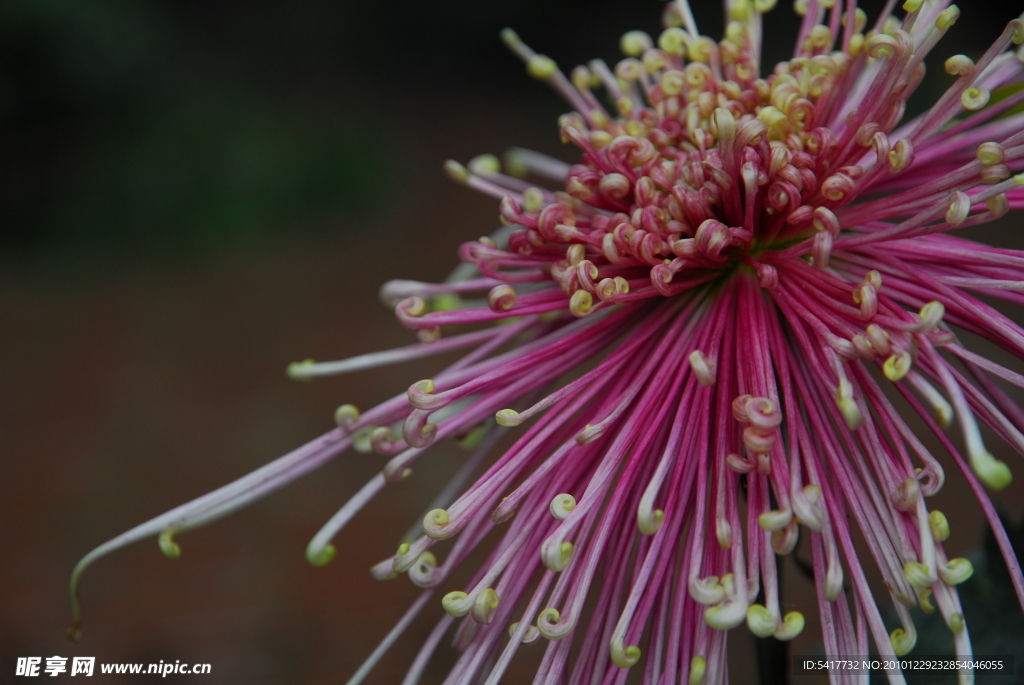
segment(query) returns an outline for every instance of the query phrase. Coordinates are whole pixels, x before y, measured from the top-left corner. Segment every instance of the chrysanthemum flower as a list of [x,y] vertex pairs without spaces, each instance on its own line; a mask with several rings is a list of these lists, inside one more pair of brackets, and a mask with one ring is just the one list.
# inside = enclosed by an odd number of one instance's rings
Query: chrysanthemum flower
[[[168,556],[180,553],[173,536],[242,507],[350,449],[388,456],[384,467],[308,543],[308,560],[325,565],[335,554],[330,541],[370,498],[407,475],[416,461],[443,439],[460,440],[474,450],[416,536],[371,570],[381,580],[403,573],[425,591],[355,679],[359,679],[424,606],[446,611],[410,669],[412,683],[450,627],[461,656],[446,682],[497,681],[522,643],[548,641],[536,682],[621,682],[638,662],[646,683],[725,682],[726,630],[745,624],[756,636],[790,640],[803,630],[804,616],[781,610],[776,556],[790,554],[802,533],[809,538],[826,655],[905,655],[916,642],[910,607],[941,612],[962,658],[973,650],[955,586],[972,575],[971,563],[945,554],[948,520],[926,503],[943,485],[945,470],[901,412],[917,414],[973,489],[1005,556],[1018,597],[1024,605],[1024,578],[984,488],[1006,487],[1012,474],[983,444],[981,426],[1024,454],[1024,415],[999,385],[1024,386],[1024,377],[969,350],[960,337],[966,332],[1024,358],[1024,330],[988,302],[1024,303],[1024,252],[971,243],[956,234],[1024,205],[1024,124],[1021,55],[1024,23],[1014,20],[977,62],[958,54],[944,63],[954,82],[929,110],[905,122],[905,103],[924,76],[924,58],[953,25],[960,11],[942,0],[907,0],[902,18],[890,14],[893,1],[871,27],[852,1],[797,0],[802,21],[794,57],[761,74],[762,16],[775,0],[726,1],[728,25],[720,43],[701,35],[684,0],[668,7],[659,38],[632,31],[621,39],[626,58],[612,69],[598,59],[566,75],[509,31],[502,37],[534,76],[551,84],[575,109],[560,120],[561,136],[578,149],[575,165],[521,150],[511,153],[504,174],[493,156],[447,167],[455,179],[500,199],[501,230],[461,247],[462,264],[445,283],[390,282],[382,295],[421,343],[338,362],[294,364],[290,374],[304,379],[465,349],[462,359],[366,413],[346,404],[336,411],[336,429],[230,485],[162,515],[96,548],[74,570],[72,593],[85,566],[119,546],[155,534]],[[503,532],[468,585],[451,588],[449,574],[498,527]],[[889,632],[867,581],[880,573],[902,625]],[[855,553],[854,527],[867,543],[870,559]],[[515,443],[491,460],[493,447],[510,432]],[[452,537],[443,561],[433,548]]]

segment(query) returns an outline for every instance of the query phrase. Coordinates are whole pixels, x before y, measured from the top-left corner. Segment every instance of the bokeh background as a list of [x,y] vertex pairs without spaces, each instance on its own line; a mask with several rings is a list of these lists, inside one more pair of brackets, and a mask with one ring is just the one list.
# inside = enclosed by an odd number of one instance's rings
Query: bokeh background
[[[558,140],[555,119],[566,107],[505,51],[496,35],[506,24],[567,68],[598,55],[614,62],[620,33],[635,27],[658,33],[660,2],[549,0],[245,3],[234,0],[8,0],[0,5],[0,551],[0,682],[12,682],[16,656],[94,656],[104,662],[208,662],[214,674],[167,680],[221,683],[343,683],[418,593],[406,579],[377,584],[367,568],[389,554],[463,457],[458,449],[440,450],[408,481],[390,488],[338,537],[339,558],[325,568],[310,568],[302,553],[311,534],[384,463],[381,457],[350,454],[241,513],[180,537],[183,557],[168,561],[151,541],[117,552],[89,569],[82,586],[85,617],[82,642],[68,643],[67,578],[75,562],[92,547],[150,517],[233,479],[331,428],[333,408],[348,400],[367,408],[429,375],[433,364],[408,365],[305,384],[286,379],[286,363],[311,357],[323,361],[411,342],[375,294],[388,278],[443,279],[460,242],[490,233],[497,225],[496,202],[450,183],[441,163],[520,145],[572,160]],[[935,54],[978,54],[1014,14],[1013,3],[989,3],[982,12],[971,7]],[[936,499],[953,524],[952,554],[983,549],[983,520],[951,468],[950,485]],[[368,681],[397,683],[441,609],[432,605]],[[988,603],[1002,610],[977,623],[1005,635],[1021,629],[1019,611],[1000,593],[997,573],[988,575]],[[768,15],[769,63],[790,51],[797,27],[788,7]],[[814,606],[798,570],[787,568],[787,600],[812,620],[797,653],[815,649]],[[734,681],[753,682],[752,640],[735,630]],[[696,2],[697,21],[708,35],[721,35],[719,4]],[[934,60],[918,106],[943,90],[947,78]],[[1021,516],[1024,489],[1018,484],[998,497],[1012,518]],[[455,656],[442,647],[425,681],[440,682]],[[529,681],[529,647],[507,682]],[[987,236],[1003,242],[1020,234],[1015,223]]]

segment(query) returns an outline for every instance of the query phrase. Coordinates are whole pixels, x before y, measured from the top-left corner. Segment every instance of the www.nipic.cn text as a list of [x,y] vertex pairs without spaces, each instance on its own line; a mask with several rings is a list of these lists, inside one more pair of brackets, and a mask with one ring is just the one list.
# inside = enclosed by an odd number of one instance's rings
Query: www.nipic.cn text
[[69,657],[53,656],[51,657],[18,657],[15,675],[29,677],[66,675],[73,676],[93,676],[97,671],[102,674],[140,674],[166,676],[173,674],[202,675],[211,674],[211,665],[201,663],[191,664],[178,661],[153,663],[101,663],[97,666],[95,657]]

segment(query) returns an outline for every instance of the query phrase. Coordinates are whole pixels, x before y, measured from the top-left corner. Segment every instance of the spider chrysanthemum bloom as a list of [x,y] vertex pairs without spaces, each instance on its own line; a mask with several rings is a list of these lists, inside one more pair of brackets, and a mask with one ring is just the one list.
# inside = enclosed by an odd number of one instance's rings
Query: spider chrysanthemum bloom
[[[463,359],[364,414],[344,404],[333,431],[228,486],[152,520],[101,546],[80,562],[71,584],[95,558],[139,538],[157,534],[165,554],[178,555],[174,534],[210,521],[282,486],[350,448],[389,456],[386,466],[309,542],[308,557],[316,565],[332,560],[331,539],[373,495],[409,474],[411,465],[440,440],[459,439],[474,452],[423,522],[423,531],[372,570],[381,579],[404,573],[425,592],[381,648],[385,649],[420,610],[439,601],[446,612],[409,671],[413,683],[449,627],[462,654],[447,682],[498,681],[521,643],[548,640],[536,682],[622,682],[641,657],[644,682],[724,683],[726,630],[745,624],[756,636],[792,640],[805,626],[801,612],[781,610],[776,557],[792,552],[802,531],[809,540],[827,655],[904,655],[916,644],[911,606],[943,615],[961,658],[972,654],[969,633],[955,587],[973,573],[968,560],[947,558],[948,521],[925,499],[943,487],[944,468],[896,407],[915,411],[969,483],[994,530],[1022,605],[1024,578],[984,489],[1008,485],[1011,471],[985,448],[980,425],[1024,454],[1024,415],[996,381],[1024,387],[1024,377],[966,349],[959,336],[966,331],[1024,358],[1024,330],[977,295],[1024,304],[1024,252],[971,243],[954,234],[1024,206],[1024,121],[1021,59],[1011,46],[1024,42],[1024,23],[1014,20],[977,62],[958,54],[944,63],[955,82],[928,111],[904,122],[905,103],[924,76],[924,57],[955,22],[960,10],[940,0],[907,0],[901,19],[884,12],[871,27],[852,1],[798,0],[802,21],[794,58],[760,73],[761,17],[774,0],[731,0],[724,40],[701,37],[685,0],[668,7],[658,40],[636,31],[622,37],[626,58],[613,69],[597,60],[566,75],[508,31],[502,36],[533,76],[549,82],[575,109],[559,122],[563,140],[580,148],[576,165],[520,150],[512,152],[504,175],[493,156],[447,167],[453,178],[499,198],[503,228],[460,249],[462,264],[445,283],[391,282],[382,291],[404,325],[419,332],[420,344],[340,362],[293,364],[294,377],[326,375],[468,348]],[[447,577],[498,525],[504,531],[468,586],[449,588]],[[867,580],[880,572],[902,626],[888,631]],[[513,446],[486,462],[499,439],[511,431]],[[871,559],[857,557],[853,528],[865,539]],[[476,327],[442,337],[442,329],[467,323]],[[431,549],[452,537],[443,562]]]

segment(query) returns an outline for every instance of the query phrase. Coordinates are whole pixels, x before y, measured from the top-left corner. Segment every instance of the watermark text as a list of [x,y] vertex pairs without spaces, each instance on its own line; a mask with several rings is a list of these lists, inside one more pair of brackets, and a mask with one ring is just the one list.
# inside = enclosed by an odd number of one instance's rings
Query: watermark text
[[179,660],[172,662],[162,660],[158,663],[96,663],[96,657],[70,657],[55,656],[47,657],[32,656],[17,658],[15,676],[32,677],[46,676],[55,677],[60,675],[73,676],[93,676],[97,671],[102,674],[158,675],[164,677],[174,674],[193,675],[205,675],[211,673],[211,665],[207,663],[183,663]]

